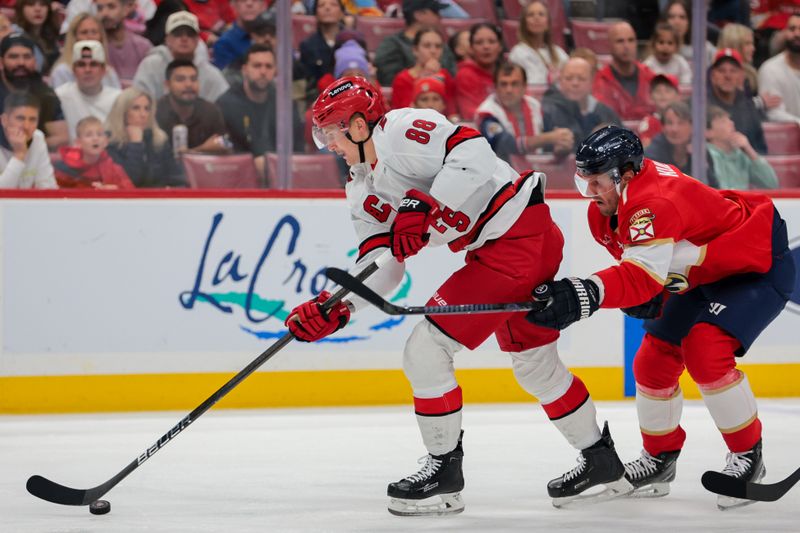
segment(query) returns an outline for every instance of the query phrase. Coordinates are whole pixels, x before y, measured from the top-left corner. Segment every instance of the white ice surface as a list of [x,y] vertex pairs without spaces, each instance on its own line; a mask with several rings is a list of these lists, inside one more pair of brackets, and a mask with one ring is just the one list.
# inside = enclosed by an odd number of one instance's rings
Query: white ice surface
[[[775,503],[758,503],[738,510],[718,511],[712,494],[703,490],[699,480],[703,470],[723,467],[725,447],[702,403],[687,401],[682,422],[689,435],[669,497],[655,500],[620,500],[574,509],[554,509],[545,491],[546,481],[573,467],[577,452],[568,447],[537,405],[468,405],[464,410],[466,509],[463,514],[444,518],[399,518],[386,512],[386,484],[418,470],[415,460],[424,453],[410,407],[296,410],[210,411],[107,494],[113,508],[109,515],[92,516],[86,507],[65,507],[38,500],[25,491],[25,480],[34,473],[79,489],[97,485],[117,473],[186,413],[0,417],[0,531],[4,533],[31,532],[95,532],[404,531],[413,532],[576,531],[599,532],[800,531],[800,486]],[[765,434],[766,482],[775,482],[800,466],[797,451],[800,440],[800,400],[759,400]],[[598,403],[599,417],[608,420],[623,461],[639,454],[640,444],[634,403]]]

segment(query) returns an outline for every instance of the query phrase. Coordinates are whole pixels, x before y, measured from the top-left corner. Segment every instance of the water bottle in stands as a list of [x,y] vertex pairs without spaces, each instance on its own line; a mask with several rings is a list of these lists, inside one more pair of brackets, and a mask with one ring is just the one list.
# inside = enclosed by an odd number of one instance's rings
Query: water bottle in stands
[[188,130],[186,126],[181,124],[175,125],[172,130],[172,141],[174,154],[177,159],[180,155],[188,149]]

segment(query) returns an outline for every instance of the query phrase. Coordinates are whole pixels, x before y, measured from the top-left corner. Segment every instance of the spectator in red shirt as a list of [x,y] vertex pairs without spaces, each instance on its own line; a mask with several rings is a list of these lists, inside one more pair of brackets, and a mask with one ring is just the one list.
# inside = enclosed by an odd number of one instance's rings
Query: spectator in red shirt
[[413,52],[416,59],[415,65],[398,73],[392,85],[392,108],[399,108],[410,107],[412,102],[415,80],[432,76],[439,78],[444,82],[450,104],[447,110],[448,115],[455,113],[454,97],[455,91],[453,80],[448,71],[442,67],[440,62],[444,46],[443,38],[437,30],[429,27],[419,30],[413,39]]
[[411,107],[419,109],[432,109],[442,114],[446,111],[448,100],[445,83],[438,77],[418,78],[414,83]]
[[654,137],[661,133],[665,110],[671,103],[681,101],[681,97],[678,88],[678,80],[673,76],[660,74],[653,77],[650,84],[650,97],[655,107],[655,111],[643,118],[638,127],[637,133],[644,147],[647,148]]
[[638,62],[636,58],[637,46],[636,36],[633,28],[628,22],[619,22],[611,27],[608,33],[611,49],[612,62],[600,70],[595,78],[593,89],[593,93],[596,98],[611,108],[623,120],[640,120],[653,111],[653,106],[649,99],[650,82],[654,75],[650,69]]
[[504,49],[501,30],[492,24],[483,22],[473,25],[470,29],[471,58],[465,60],[461,63],[455,77],[456,87],[456,102],[459,115],[465,120],[473,120],[478,107],[494,90],[494,74]]
[[129,189],[134,189],[133,184],[122,167],[113,161],[106,151],[108,144],[108,139],[102,123],[98,118],[90,116],[78,121],[77,128],[76,146],[68,146],[60,148],[61,160],[55,164],[55,177],[60,188]]

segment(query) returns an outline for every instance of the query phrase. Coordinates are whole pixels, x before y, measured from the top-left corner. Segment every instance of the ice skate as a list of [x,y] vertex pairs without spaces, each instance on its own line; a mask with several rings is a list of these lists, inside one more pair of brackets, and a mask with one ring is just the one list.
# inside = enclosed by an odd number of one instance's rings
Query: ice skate
[[[726,457],[727,465],[722,469],[722,474],[753,483],[758,483],[764,478],[766,471],[763,461],[762,454],[762,443],[760,439],[753,448],[747,452],[737,453],[728,453]],[[733,498],[728,496],[718,495],[717,505],[720,510],[726,510],[745,506],[756,502],[752,500],[745,499]]]
[[464,486],[462,467],[463,457],[462,439],[463,430],[455,450],[442,455],[428,455],[419,461],[424,465],[418,472],[399,481],[389,484],[387,493],[390,498],[388,509],[390,513],[400,516],[423,516],[457,514],[465,509],[460,493]]
[[675,480],[676,470],[676,464],[680,451],[663,452],[654,457],[643,449],[639,458],[624,465],[626,479],[633,485],[634,489],[628,496],[633,497],[649,498],[662,497],[668,495],[670,491],[670,483]]
[[[552,504],[558,508],[568,505],[572,505],[601,502],[627,494],[633,490],[633,486],[625,477],[625,469],[615,450],[606,421],[600,440],[588,448],[581,451],[578,458],[579,465],[560,477],[552,480],[548,484],[548,493],[553,499]],[[601,485],[603,490],[590,490]]]

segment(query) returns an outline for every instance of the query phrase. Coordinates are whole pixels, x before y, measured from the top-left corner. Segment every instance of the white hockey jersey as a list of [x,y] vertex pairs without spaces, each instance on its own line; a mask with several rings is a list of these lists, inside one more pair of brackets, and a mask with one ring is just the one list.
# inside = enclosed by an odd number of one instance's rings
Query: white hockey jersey
[[415,189],[431,196],[438,202],[442,215],[431,229],[430,246],[446,244],[454,251],[476,249],[489,240],[498,238],[508,230],[527,205],[532,191],[542,177],[538,172],[522,176],[494,154],[487,141],[475,129],[455,125],[434,110],[405,108],[388,112],[375,128],[372,136],[378,160],[373,169],[367,164],[351,166],[350,179],[346,186],[346,194],[355,228],[360,241],[358,258],[364,258],[370,251],[389,246],[389,231],[398,206],[408,190]]

